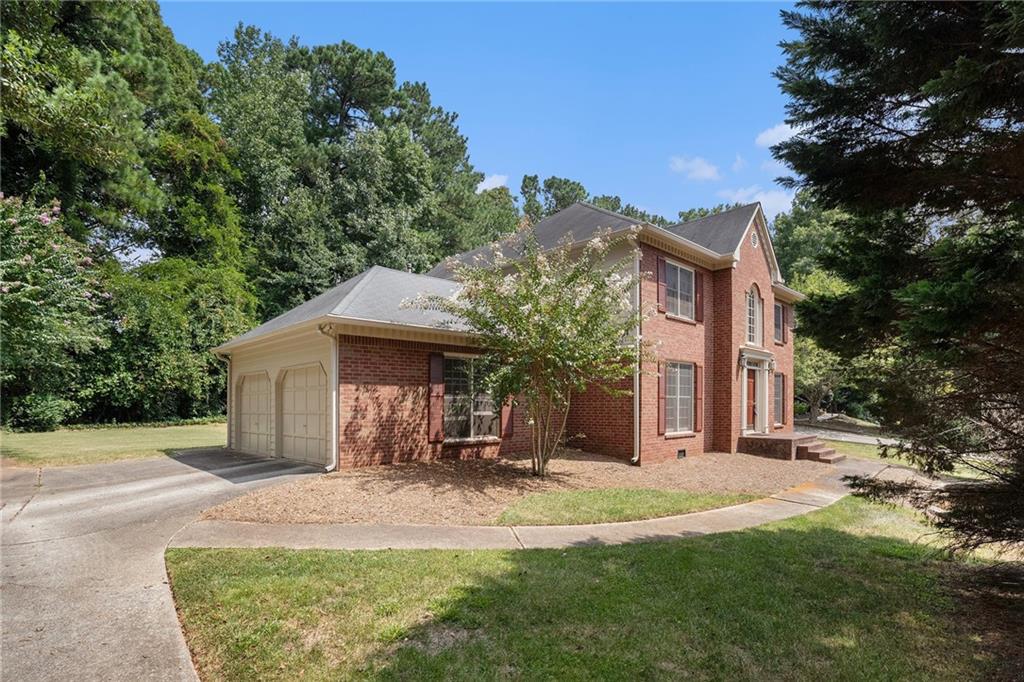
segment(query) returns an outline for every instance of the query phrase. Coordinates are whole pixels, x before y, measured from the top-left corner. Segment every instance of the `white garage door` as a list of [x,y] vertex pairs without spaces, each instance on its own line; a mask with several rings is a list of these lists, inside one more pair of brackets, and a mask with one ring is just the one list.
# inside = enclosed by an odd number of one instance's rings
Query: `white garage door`
[[285,374],[281,386],[281,456],[323,466],[327,463],[328,446],[327,396],[326,375],[318,365],[288,370]]
[[238,424],[238,449],[247,453],[270,455],[272,453],[271,439],[270,382],[267,374],[255,374],[242,377],[239,393]]

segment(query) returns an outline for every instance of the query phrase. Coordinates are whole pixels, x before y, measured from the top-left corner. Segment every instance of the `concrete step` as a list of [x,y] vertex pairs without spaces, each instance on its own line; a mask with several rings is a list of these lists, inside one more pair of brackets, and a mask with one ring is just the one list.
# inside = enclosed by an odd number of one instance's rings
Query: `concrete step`
[[844,454],[838,453],[833,450],[830,454],[819,455],[818,461],[824,463],[833,464],[837,463],[846,459],[846,456]]
[[821,462],[824,463],[835,463],[845,459],[845,455],[837,453],[834,449],[827,446],[819,441],[813,443],[802,443],[797,446],[797,459]]

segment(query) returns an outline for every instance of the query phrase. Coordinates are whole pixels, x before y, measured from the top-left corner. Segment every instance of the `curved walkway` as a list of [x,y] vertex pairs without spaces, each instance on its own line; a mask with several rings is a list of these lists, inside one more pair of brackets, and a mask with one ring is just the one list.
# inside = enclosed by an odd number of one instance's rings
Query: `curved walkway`
[[187,525],[170,540],[169,547],[213,547],[244,548],[275,547],[297,549],[506,549],[551,548],[677,539],[690,536],[739,530],[808,513],[834,503],[850,492],[842,479],[849,475],[875,476],[887,468],[886,464],[872,461],[849,459],[831,467],[820,478],[753,502],[678,516],[627,522],[564,526],[451,526],[334,524],[269,524],[233,521],[199,520]]

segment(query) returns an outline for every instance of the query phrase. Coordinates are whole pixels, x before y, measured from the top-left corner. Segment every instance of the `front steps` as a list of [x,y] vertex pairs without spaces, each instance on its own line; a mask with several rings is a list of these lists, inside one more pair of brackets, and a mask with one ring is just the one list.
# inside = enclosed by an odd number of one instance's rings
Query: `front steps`
[[805,435],[794,433],[772,433],[770,434],[749,434],[740,437],[738,444],[738,451],[743,453],[770,458],[788,460],[807,460],[831,464],[839,462],[845,459],[845,455],[837,453],[814,436]]
[[801,459],[833,464],[845,459],[845,455],[838,453],[832,448],[829,447],[816,438],[813,438],[810,442],[804,441],[798,443],[796,449],[796,459]]

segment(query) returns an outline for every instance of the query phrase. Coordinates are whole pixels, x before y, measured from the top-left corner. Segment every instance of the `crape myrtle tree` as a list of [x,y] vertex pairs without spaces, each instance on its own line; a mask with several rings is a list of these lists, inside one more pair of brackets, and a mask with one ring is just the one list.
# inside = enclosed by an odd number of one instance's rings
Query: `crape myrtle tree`
[[[513,400],[525,410],[531,429],[532,470],[535,475],[544,477],[549,459],[561,445],[573,396],[587,390],[604,390],[613,396],[629,392],[617,387],[621,380],[630,376],[646,351],[646,342],[634,336],[642,314],[633,304],[632,296],[637,279],[632,273],[633,251],[620,259],[611,256],[627,243],[635,245],[635,235],[612,237],[606,234],[596,236],[581,249],[571,249],[568,239],[550,251],[540,249],[531,230],[527,229],[491,250],[491,255],[470,263],[451,262],[454,277],[463,287],[454,298],[431,296],[416,300],[415,305],[443,310],[464,324],[477,337],[483,350],[488,387],[498,405]],[[516,254],[507,257],[502,249]]]
[[860,480],[860,490],[884,499],[906,499],[922,509],[936,509],[935,522],[949,536],[954,551],[1024,541],[1024,221],[1024,6],[1012,3],[873,3],[809,2],[781,16],[798,37],[782,44],[787,61],[776,73],[789,100],[787,121],[797,133],[772,151],[801,176],[789,184],[809,187],[826,208],[841,208],[848,216],[836,222],[836,238],[820,259],[849,286],[844,291],[812,294],[800,309],[802,332],[811,334],[823,348],[849,358],[869,354],[886,359],[873,375],[883,425],[903,440],[885,454],[902,456],[931,474],[971,468],[978,478],[933,489]]

